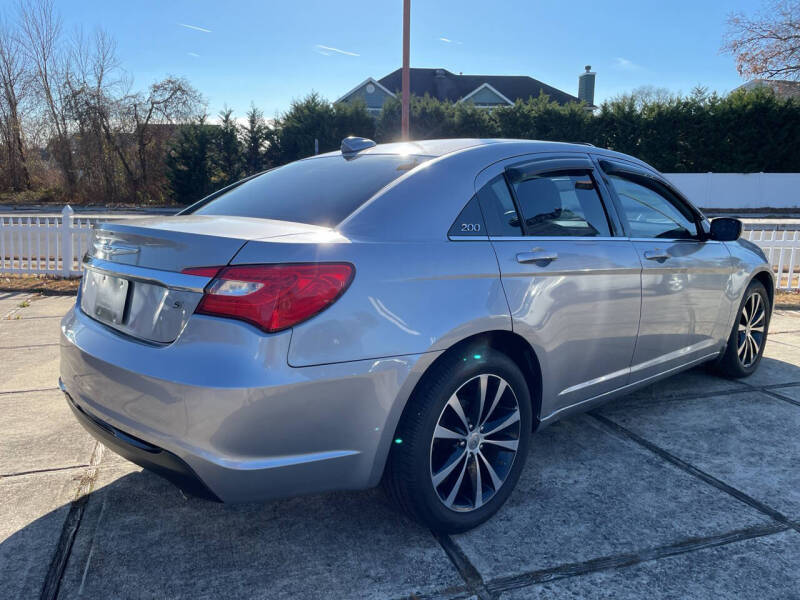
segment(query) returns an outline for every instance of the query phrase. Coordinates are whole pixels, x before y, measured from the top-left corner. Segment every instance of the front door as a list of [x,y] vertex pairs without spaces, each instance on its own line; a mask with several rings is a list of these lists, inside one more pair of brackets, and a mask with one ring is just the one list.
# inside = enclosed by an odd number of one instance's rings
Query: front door
[[724,244],[705,239],[701,225],[701,216],[672,189],[650,174],[602,163],[610,186],[615,193],[621,219],[642,263],[642,307],[639,334],[631,368],[631,382],[643,380],[717,354],[727,338],[730,303],[725,294],[731,272],[731,256]]
[[639,324],[641,264],[631,241],[615,235],[618,226],[603,204],[591,159],[574,157],[570,158],[532,161],[486,172],[477,181],[481,187],[478,194],[490,238],[497,254],[503,286],[509,303],[513,329],[531,343],[539,359],[543,377],[541,418],[545,419],[564,409],[623,386],[627,383]]

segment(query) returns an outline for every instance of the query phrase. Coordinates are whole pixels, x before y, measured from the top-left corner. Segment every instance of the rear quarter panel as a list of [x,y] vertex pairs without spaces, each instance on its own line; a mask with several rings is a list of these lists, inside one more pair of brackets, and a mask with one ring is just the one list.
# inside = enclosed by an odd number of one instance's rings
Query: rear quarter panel
[[439,241],[374,241],[325,243],[249,242],[235,258],[233,264],[280,262],[341,261],[352,263],[356,269],[353,282],[343,296],[323,312],[293,329],[288,358],[291,366],[306,366],[443,350],[471,335],[490,330],[511,330],[511,324],[507,302],[500,283],[498,265],[493,249],[488,241],[449,241],[444,230]]

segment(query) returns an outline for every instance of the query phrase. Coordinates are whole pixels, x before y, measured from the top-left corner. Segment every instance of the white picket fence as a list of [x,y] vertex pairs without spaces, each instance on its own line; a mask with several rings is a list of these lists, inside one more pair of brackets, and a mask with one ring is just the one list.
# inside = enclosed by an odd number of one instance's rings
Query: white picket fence
[[800,231],[785,229],[779,230],[755,229],[743,232],[743,237],[760,246],[766,255],[776,277],[776,288],[786,290],[800,290]]
[[0,216],[0,274],[46,274],[64,277],[79,276],[81,272],[81,261],[89,246],[92,226],[101,219],[75,217],[72,208],[67,205],[62,211],[61,216]]
[[[61,216],[0,216],[0,274],[46,274],[64,277],[80,276],[81,272],[81,261],[89,246],[92,227],[104,219],[97,217],[75,217],[72,208],[65,205]],[[776,276],[778,289],[800,290],[800,227],[792,229],[773,226],[772,229],[754,229],[745,231],[743,237],[757,244],[764,250]],[[762,227],[755,224],[751,227]]]

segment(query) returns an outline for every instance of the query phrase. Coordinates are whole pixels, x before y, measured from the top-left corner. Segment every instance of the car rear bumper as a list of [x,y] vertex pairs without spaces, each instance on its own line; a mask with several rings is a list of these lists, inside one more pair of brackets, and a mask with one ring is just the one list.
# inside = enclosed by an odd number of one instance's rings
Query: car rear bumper
[[143,344],[115,332],[74,309],[63,318],[61,329],[61,384],[79,421],[100,441],[125,458],[161,474],[191,492],[227,502],[249,501],[338,489],[359,489],[378,484],[399,416],[418,378],[439,353],[395,357],[295,368],[288,365],[286,358],[291,331],[267,336],[244,323],[199,316],[193,316],[177,341],[165,347]]
[[205,499],[220,501],[218,497],[206,486],[189,465],[174,454],[128,434],[86,412],[76,404],[59,379],[59,386],[64,393],[68,404],[79,422],[88,432],[105,446],[126,459],[164,477],[186,492]]

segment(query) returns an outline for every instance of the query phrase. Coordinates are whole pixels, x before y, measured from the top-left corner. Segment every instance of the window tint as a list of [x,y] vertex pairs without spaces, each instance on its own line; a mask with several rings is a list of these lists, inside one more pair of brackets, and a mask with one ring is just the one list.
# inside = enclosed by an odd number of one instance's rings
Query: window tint
[[688,239],[696,237],[697,231],[694,216],[686,206],[674,204],[663,195],[648,187],[623,176],[611,175],[609,178],[619,198],[624,218],[627,222],[629,237],[648,238]]
[[339,156],[325,157],[295,162],[265,173],[234,188],[193,211],[193,214],[252,217],[290,221],[326,226],[336,226],[378,191],[389,183],[428,159],[428,157],[389,155],[363,155],[348,159]]
[[589,173],[579,173],[572,172],[545,174],[526,178],[513,183],[518,203],[523,216],[527,235],[536,236],[570,236],[591,237],[602,236],[607,237],[611,235],[609,223],[595,185]]
[[485,185],[478,193],[481,207],[485,220],[488,234],[494,236],[522,236],[519,218],[512,198],[504,177],[502,175],[495,178]]

